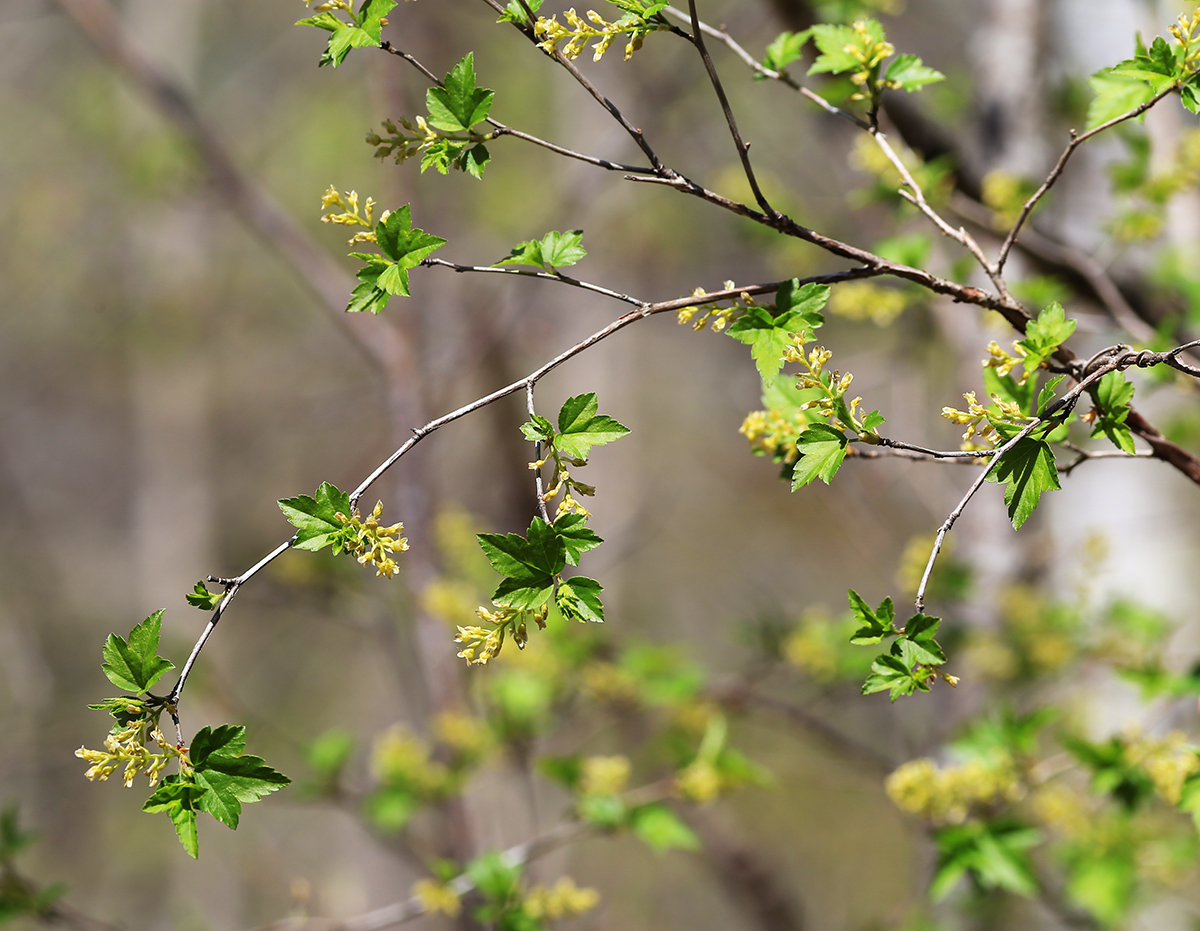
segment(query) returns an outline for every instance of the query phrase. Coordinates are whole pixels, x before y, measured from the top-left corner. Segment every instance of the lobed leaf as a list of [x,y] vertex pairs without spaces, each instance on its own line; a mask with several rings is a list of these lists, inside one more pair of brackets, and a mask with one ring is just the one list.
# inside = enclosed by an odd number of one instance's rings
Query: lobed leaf
[[318,488],[315,497],[304,495],[279,500],[278,504],[288,521],[297,529],[296,540],[293,544],[294,548],[316,551],[333,544],[336,552],[340,552],[340,537],[345,524],[336,516],[339,512],[346,517],[350,516],[352,509],[348,495],[330,483],[324,482]]
[[846,454],[848,440],[843,432],[827,424],[819,423],[808,426],[798,439],[797,444],[800,456],[794,467],[792,491],[807,485],[819,478],[828,485],[837,472]]
[[1043,440],[1024,437],[991,468],[987,475],[987,481],[995,483],[1006,483],[1004,500],[1014,529],[1020,529],[1037,505],[1043,492],[1061,489],[1053,453],[1049,445]]
[[164,673],[175,667],[172,663],[157,655],[160,638],[161,620],[164,612],[161,608],[132,629],[127,640],[114,633],[109,635],[102,649],[104,661],[102,668],[107,677],[114,685],[131,692],[144,693],[158,681]]

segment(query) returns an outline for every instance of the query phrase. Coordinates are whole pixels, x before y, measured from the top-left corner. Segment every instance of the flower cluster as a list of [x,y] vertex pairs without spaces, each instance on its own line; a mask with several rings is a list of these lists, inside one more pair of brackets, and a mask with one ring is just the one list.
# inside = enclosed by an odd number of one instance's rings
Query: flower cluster
[[893,772],[886,781],[886,791],[897,807],[937,823],[962,823],[976,807],[1012,801],[1020,796],[1022,789],[1011,759],[998,753],[994,759],[973,759],[956,766],[939,767],[933,759],[923,758],[905,763]]
[[370,515],[363,521],[356,507],[349,517],[339,511],[336,516],[343,524],[342,548],[355,556],[360,565],[373,565],[377,570],[377,576],[392,577],[398,570],[398,565],[390,554],[397,551],[404,552],[409,548],[407,539],[402,536],[403,524],[399,522],[384,528],[379,522],[383,506],[380,500]]
[[[376,242],[375,225],[373,214],[376,203],[372,197],[367,198],[360,214],[358,192],[354,190],[341,195],[332,184],[322,196],[322,209],[341,208],[341,213],[326,213],[321,216],[321,222],[347,226],[363,226],[368,230],[356,232],[348,242],[352,245],[362,242]],[[379,220],[386,219],[386,210]]]
[[596,907],[599,902],[599,893],[593,888],[578,888],[570,877],[561,877],[553,887],[537,883],[526,895],[523,904],[524,912],[536,921],[543,919],[553,921],[579,916]]
[[134,779],[141,772],[148,776],[150,788],[157,785],[165,768],[172,758],[180,756],[180,751],[168,743],[157,728],[150,735],[162,749],[161,753],[153,752],[143,744],[145,722],[140,720],[129,724],[114,726],[105,740],[105,751],[90,750],[82,746],[75,752],[76,756],[91,764],[84,776],[90,781],[106,781],[120,765],[124,763],[123,783],[126,788],[132,787]]
[[[738,303],[723,308],[714,302],[698,306],[688,306],[680,309],[677,313],[677,320],[680,325],[690,324],[695,332],[701,330],[710,325],[713,332],[721,332],[735,319],[740,309],[759,306],[749,294],[744,292],[738,296]],[[723,282],[723,290],[730,291],[735,289],[736,284],[732,280]],[[703,287],[697,287],[692,292],[693,296],[703,296],[706,292]]]
[[[991,399],[997,408],[997,412],[993,412],[979,403],[975,392],[971,391],[962,395],[968,403],[968,411],[962,411],[949,407],[943,407],[942,416],[954,423],[966,426],[967,430],[963,434],[963,450],[984,449],[998,445],[1000,436],[994,425],[997,421],[1014,423],[1024,425],[1030,420],[1022,411],[1018,403],[1005,401],[993,393]],[[984,443],[972,442],[977,435]]]
[[586,22],[572,7],[564,13],[567,25],[559,23],[556,16],[538,18],[534,26],[535,35],[541,40],[538,46],[553,55],[563,41],[567,40],[560,50],[565,59],[574,60],[581,54],[589,41],[595,39],[593,61],[600,61],[618,36],[627,34],[629,38],[624,50],[624,60],[629,60],[642,46],[645,36],[652,32],[666,27],[665,23],[652,21],[637,12],[637,3],[620,4],[628,12],[615,22],[610,23],[594,10],[588,10]]

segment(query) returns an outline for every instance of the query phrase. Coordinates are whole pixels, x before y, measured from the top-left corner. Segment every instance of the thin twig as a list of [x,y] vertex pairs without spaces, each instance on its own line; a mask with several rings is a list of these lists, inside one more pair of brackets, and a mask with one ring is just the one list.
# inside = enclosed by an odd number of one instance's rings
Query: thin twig
[[714,65],[705,45],[696,9],[696,0],[688,0],[691,24],[693,29],[692,41],[701,57],[721,106],[746,177],[756,201],[768,218],[774,219],[777,214],[759,187],[748,153],[749,146],[743,140],[738,129],[734,115]]
[[[645,303],[626,294],[573,278],[565,274],[498,266],[485,266],[463,265],[433,257],[421,260],[421,266],[432,267],[437,266],[449,268],[460,273],[494,273],[551,280],[601,294],[614,299],[640,307]],[[771,286],[765,286],[763,290],[769,290]],[[780,287],[776,282],[774,289]]]
[[1097,134],[1123,122],[1141,115],[1175,90],[1178,84],[1172,85],[1137,107],[1081,134],[1071,129],[1069,142],[1052,170],[1036,191],[1027,200],[1001,247],[996,262],[997,272],[1001,271],[1021,229],[1027,218],[1039,201],[1050,189],[1062,173],[1069,158],[1081,144]]
[[[750,67],[762,76],[779,82],[798,92],[829,113],[845,120],[864,130],[870,130],[870,124],[848,111],[833,105],[818,94],[797,82],[785,71],[776,71],[765,66],[756,60],[722,28],[717,29],[701,21],[699,25],[700,31],[721,41]],[[668,6],[662,12],[672,15],[684,21],[690,22],[690,13]]]
[[[542,457],[542,444],[540,438],[535,440],[533,469],[535,474],[535,485],[537,497],[537,504],[543,519],[547,524],[551,523],[544,494],[544,490],[541,461]],[[532,422],[537,417],[534,405],[534,384],[531,380],[526,386],[527,402],[527,410]]]

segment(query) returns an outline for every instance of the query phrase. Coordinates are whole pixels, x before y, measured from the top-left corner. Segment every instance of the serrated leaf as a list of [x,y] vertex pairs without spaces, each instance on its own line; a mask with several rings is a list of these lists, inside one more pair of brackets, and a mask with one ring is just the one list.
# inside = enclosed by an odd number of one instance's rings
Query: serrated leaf
[[1049,381],[1041,390],[1038,395],[1036,407],[1036,416],[1042,416],[1053,400],[1056,391],[1059,384],[1064,380],[1065,376],[1056,376]]
[[384,18],[397,4],[397,0],[364,0],[356,17],[360,27],[378,44],[381,42],[381,30]]
[[784,364],[784,351],[791,342],[793,334],[786,329],[776,326],[776,321],[764,307],[751,307],[726,330],[730,337],[751,347],[751,353],[763,383],[766,387],[772,385]]
[[1006,483],[1004,500],[1014,529],[1019,529],[1038,505],[1042,492],[1061,489],[1053,453],[1046,441],[1025,437],[1003,456],[987,474],[987,481],[995,483]]
[[520,429],[527,440],[531,442],[548,441],[554,436],[553,425],[545,418],[535,414],[531,420],[521,425]]
[[556,268],[572,266],[586,256],[586,251],[581,244],[583,230],[550,231],[540,240],[531,240],[520,243],[511,250],[509,256],[495,264],[502,265],[533,265],[553,272]]
[[250,804],[290,783],[290,779],[267,765],[261,757],[244,754],[245,726],[220,725],[215,730],[204,727],[194,736],[188,753],[193,766],[196,784],[209,790],[198,798],[197,807],[233,829],[238,826],[242,803]]
[[[811,34],[821,54],[810,68],[807,74],[826,73],[839,73],[861,70],[861,62],[847,50],[847,47],[858,49],[861,43],[859,36],[852,27],[827,24],[819,24],[811,28]],[[878,22],[871,19],[865,19],[864,24],[872,24],[877,35],[872,37],[879,41],[883,41],[883,32]]]
[[904,54],[896,57],[887,68],[885,79],[889,81],[895,81],[907,92],[919,91],[923,86],[940,81],[945,80],[945,75],[940,72],[925,65],[919,57],[909,54]]
[[793,332],[800,332],[800,323],[812,330],[819,328],[824,322],[824,316],[819,312],[827,304],[832,290],[830,286],[810,283],[801,286],[798,279],[792,279],[784,282],[776,292],[775,305],[779,316],[778,325],[793,327]]
[[191,605],[207,611],[214,610],[224,596],[226,592],[210,592],[207,588],[205,581],[201,580],[196,583],[192,592],[186,594],[185,599]]
[[1130,404],[1135,392],[1135,388],[1120,371],[1111,371],[1102,377],[1095,390],[1096,412],[1095,424],[1091,433],[1092,437],[1105,436],[1118,448],[1131,455],[1136,451],[1132,433],[1125,422],[1130,412]]
[[848,593],[848,599],[852,613],[861,626],[854,634],[851,643],[857,645],[868,645],[878,642],[884,637],[895,632],[894,623],[894,606],[891,597],[886,597],[874,611],[855,590],[851,589]]
[[379,40],[363,29],[355,25],[347,25],[343,24],[330,35],[326,51],[318,62],[319,66],[329,65],[335,68],[342,63],[352,48],[375,46],[379,44]]
[[[446,240],[412,226],[410,205],[405,205],[398,210],[393,211],[377,223],[375,232],[380,251],[398,265],[402,271],[415,267],[425,258],[445,244]],[[402,275],[403,289],[397,293],[408,295],[406,274]]]
[[577,576],[560,583],[555,598],[556,605],[565,618],[578,621],[602,623],[604,619],[602,602],[600,596],[603,587],[597,581],[585,577]]
[[277,503],[287,519],[297,530],[295,548],[316,551],[333,544],[336,552],[340,551],[340,537],[345,523],[336,516],[339,512],[346,517],[350,516],[352,509],[348,495],[330,483],[324,481],[317,490],[315,497],[303,495],[281,500]]
[[323,12],[315,16],[309,17],[296,22],[295,25],[309,25],[323,30],[332,32],[345,26],[344,22],[330,12]]
[[495,570],[505,576],[493,594],[494,603],[526,610],[540,608],[548,599],[553,588],[553,577],[563,570],[566,563],[566,544],[561,536],[541,519],[535,517],[529,529],[528,538],[515,534],[477,534],[480,545]]
[[178,838],[186,853],[194,859],[198,857],[198,836],[196,822],[196,812],[208,789],[178,775],[171,775],[166,777],[144,804],[142,810],[149,813],[166,812],[174,825]]
[[1058,347],[1070,337],[1075,330],[1076,320],[1065,318],[1065,312],[1059,303],[1053,302],[1041,311],[1037,319],[1028,323],[1025,338],[1018,343],[1027,352],[1023,362],[1026,373],[1033,373],[1040,364],[1050,357]]
[[890,692],[889,697],[892,703],[902,696],[911,694],[915,691],[929,691],[929,674],[923,671],[915,670],[900,657],[889,654],[880,654],[871,666],[872,673],[863,684],[862,691],[864,695],[886,690]]
[[862,425],[865,432],[872,433],[876,433],[878,427],[885,423],[885,418],[880,414],[878,410],[873,410],[863,417]]
[[762,63],[764,67],[781,73],[787,66],[800,58],[804,47],[811,35],[811,30],[807,29],[798,33],[787,31],[780,34],[767,46]]
[[893,655],[898,655],[908,668],[912,669],[918,666],[936,666],[944,664],[947,659],[945,653],[937,642],[931,638],[925,639],[911,639],[904,637],[894,642],[892,649]]
[[458,160],[458,167],[477,179],[481,180],[483,172],[490,159],[490,154],[486,146],[481,143],[474,146],[467,150]]
[[793,470],[792,491],[807,485],[819,478],[828,485],[837,472],[845,456],[848,443],[847,438],[843,432],[827,424],[819,423],[808,426],[797,441],[797,447],[801,455]]
[[661,804],[650,804],[634,810],[630,818],[630,827],[635,836],[655,850],[661,852],[673,849],[690,850],[698,850],[702,846],[699,838],[671,809]]
[[1150,85],[1141,80],[1112,72],[1106,69],[1092,76],[1089,80],[1089,85],[1096,96],[1089,106],[1085,128],[1089,130],[1120,116],[1149,101],[1155,93]]
[[122,689],[140,694],[146,692],[167,671],[175,667],[172,663],[157,655],[160,638],[161,621],[164,611],[160,609],[152,614],[132,629],[127,640],[114,633],[109,635],[102,649],[104,661],[102,668],[110,682]]
[[561,454],[573,459],[586,460],[593,446],[610,443],[628,434],[630,430],[611,417],[597,414],[598,401],[595,392],[569,397],[560,410],[558,417],[559,432],[554,439],[555,446]]
[[556,518],[553,526],[564,544],[567,564],[578,565],[581,554],[602,545],[603,541],[595,532],[586,526],[587,516],[579,513],[569,513]]
[[430,88],[427,92],[426,103],[430,116],[428,123],[433,127],[448,132],[465,132],[487,118],[495,91],[477,87],[473,61],[473,53],[468,52],[446,76],[444,86]]

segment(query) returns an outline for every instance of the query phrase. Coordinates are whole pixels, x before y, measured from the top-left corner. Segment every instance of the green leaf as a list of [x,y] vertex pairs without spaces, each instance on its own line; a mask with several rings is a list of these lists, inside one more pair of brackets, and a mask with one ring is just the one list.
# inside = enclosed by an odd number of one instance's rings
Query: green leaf
[[[393,294],[409,296],[407,270],[417,266],[425,258],[445,244],[446,240],[412,227],[410,206],[406,205],[392,212],[378,222],[375,232],[380,251],[396,263],[396,272],[392,271],[393,266],[386,267],[376,279],[376,286],[384,289]],[[384,274],[389,276],[385,281]]]
[[699,838],[670,808],[661,804],[650,804],[634,810],[630,818],[630,827],[635,836],[655,850],[661,852],[672,849],[699,850],[702,846]]
[[580,818],[583,822],[605,829],[615,829],[624,825],[629,815],[628,807],[618,795],[602,794],[604,795],[586,795],[578,800],[577,809]]
[[1096,96],[1089,106],[1085,128],[1089,130],[1134,109],[1150,100],[1155,92],[1150,85],[1141,80],[1116,73],[1106,69],[1095,74],[1089,80],[1089,85]]
[[578,460],[586,460],[593,446],[610,443],[628,434],[630,430],[611,417],[597,414],[598,400],[595,392],[569,397],[560,410],[558,417],[558,434],[554,440],[555,446],[561,455]]
[[810,283],[801,287],[795,278],[782,284],[777,292],[774,316],[765,308],[755,306],[747,309],[727,330],[729,336],[751,347],[751,352],[765,387],[771,386],[784,364],[784,351],[796,334],[803,334],[805,341],[811,338],[812,332],[825,322],[820,310],[828,300],[830,287]]
[[343,25],[330,35],[326,51],[318,62],[319,66],[329,65],[335,68],[342,63],[352,48],[371,47],[379,44],[379,39],[372,37],[370,33],[357,26]]
[[1025,437],[999,459],[987,474],[987,481],[995,483],[1006,483],[1004,500],[1014,529],[1019,529],[1028,518],[1038,503],[1042,492],[1061,489],[1053,453],[1046,441]]
[[800,58],[804,47],[811,35],[811,30],[807,29],[798,33],[787,31],[780,34],[768,45],[762,62],[763,66],[771,70],[782,72],[787,66]]
[[1125,422],[1130,412],[1130,402],[1134,395],[1135,389],[1122,372],[1112,371],[1102,377],[1095,390],[1096,412],[1095,424],[1091,433],[1092,437],[1105,436],[1118,448],[1131,455],[1135,452],[1135,447],[1132,432]]
[[934,835],[938,850],[938,859],[929,895],[936,901],[944,898],[964,875],[969,874],[985,889],[998,889],[1028,897],[1036,896],[1039,888],[1027,855],[1028,849],[1042,842],[1040,831],[1012,822],[985,822],[971,821],[965,824],[946,827],[938,830]]
[[574,265],[588,254],[581,244],[583,230],[550,231],[540,240],[531,240],[520,243],[511,250],[509,256],[495,264],[500,265],[530,265],[540,267],[552,272],[558,268]]
[[[862,65],[859,59],[846,50],[848,46],[857,49],[862,44],[859,36],[852,27],[827,24],[818,24],[810,30],[820,54],[809,70],[807,74],[855,72],[861,69]],[[883,41],[884,35],[882,28],[876,20],[864,19],[868,34],[874,41]]]
[[889,699],[893,702],[902,696],[911,694],[915,691],[928,691],[931,674],[913,662],[908,662],[902,657],[890,654],[881,654],[871,665],[872,674],[865,681],[861,691],[865,695],[886,690],[890,692]]
[[490,159],[490,153],[484,144],[477,144],[466,151],[459,159],[457,163],[458,167],[477,179],[481,180],[483,172]]
[[906,91],[910,93],[921,89],[925,85],[945,80],[945,75],[934,69],[925,66],[919,57],[909,54],[898,55],[890,64],[885,75],[885,80],[897,82]]
[[360,27],[373,39],[375,44],[379,44],[381,40],[381,30],[385,17],[397,4],[397,0],[364,0],[356,17]]
[[[509,0],[505,10],[496,22],[512,22],[520,24],[527,24],[529,19],[518,0]],[[527,0],[528,8],[535,13],[539,10],[542,4],[543,0]]]
[[349,496],[330,483],[324,482],[318,488],[315,497],[303,495],[281,500],[277,503],[287,519],[297,530],[295,548],[316,551],[333,544],[335,554],[341,550],[344,522],[335,515],[339,513],[348,518],[352,512]]
[[102,649],[104,661],[102,668],[107,677],[115,685],[130,692],[144,693],[157,682],[166,671],[175,667],[172,663],[157,655],[160,638],[161,621],[164,611],[160,609],[152,614],[132,629],[127,640],[114,633],[109,635]]
[[905,623],[903,640],[900,644],[900,648],[905,657],[923,665],[940,665],[946,663],[946,655],[934,638],[940,623],[940,619],[922,614],[916,614]]
[[194,736],[189,751],[196,784],[210,790],[199,797],[197,807],[233,829],[237,829],[242,803],[252,803],[290,783],[290,779],[267,765],[261,757],[244,754],[245,740],[245,726],[221,725],[214,730],[204,727]]
[[315,16],[306,18],[296,22],[295,25],[306,25],[332,32],[344,27],[346,24],[332,13],[327,11],[319,14]]
[[604,622],[603,607],[600,597],[601,585],[596,581],[587,577],[576,576],[560,583],[555,598],[556,605],[565,618],[582,622]]
[[578,565],[581,554],[602,545],[603,541],[596,533],[586,526],[587,516],[579,513],[569,513],[556,518],[553,526],[564,544],[567,564]]
[[877,428],[885,422],[885,418],[876,410],[873,410],[864,417],[862,422],[863,430],[869,433],[877,433]]
[[1023,363],[1026,373],[1033,373],[1075,331],[1076,321],[1072,319],[1066,319],[1063,307],[1055,301],[1049,305],[1041,312],[1036,320],[1030,322],[1027,327],[1025,337],[1019,344],[1026,352]]
[[521,425],[521,430],[526,439],[532,442],[546,442],[551,440],[554,435],[553,425],[545,418],[535,414],[531,420]]
[[468,52],[446,76],[444,86],[431,88],[427,91],[426,104],[430,115],[429,126],[448,132],[465,132],[488,117],[495,91],[476,87],[476,78],[473,63],[473,53]]
[[225,592],[209,592],[204,580],[196,582],[192,592],[185,594],[186,601],[191,605],[207,611],[214,610],[224,596]]
[[171,775],[166,777],[153,794],[147,799],[142,810],[149,813],[166,812],[173,823],[179,840],[186,853],[194,859],[198,857],[198,835],[196,821],[196,811],[209,789],[179,775]]
[[[1047,383],[1041,390],[1038,395],[1036,407],[1036,416],[1042,416],[1050,405],[1054,398],[1055,393],[1059,384],[1064,380],[1065,376],[1056,376]],[[1031,379],[1031,383],[1037,383]]]
[[534,517],[531,523],[527,538],[516,533],[502,534],[483,533],[476,535],[480,545],[495,570],[504,576],[529,579],[544,576],[552,576],[561,572],[566,565],[566,548],[562,539],[553,528],[539,517]]
[[1031,413],[1034,399],[1037,389],[1037,380],[1035,376],[1028,378],[1023,385],[1010,375],[999,376],[994,368],[984,367],[982,371],[982,380],[988,396],[997,395],[1004,401],[1016,403],[1022,412]]
[[792,340],[792,332],[778,325],[768,310],[762,307],[751,307],[734,321],[727,331],[730,337],[751,347],[751,353],[764,385],[771,386],[784,364],[784,351]]
[[872,610],[864,600],[854,589],[848,591],[848,597],[852,613],[861,626],[855,633],[850,642],[856,645],[869,645],[879,642],[883,637],[896,632],[894,625],[894,606],[891,597],[886,597],[876,610]]
[[801,455],[794,468],[792,490],[808,485],[818,478],[828,484],[837,472],[845,456],[848,440],[844,433],[827,424],[819,423],[808,426],[798,439],[797,446]]

